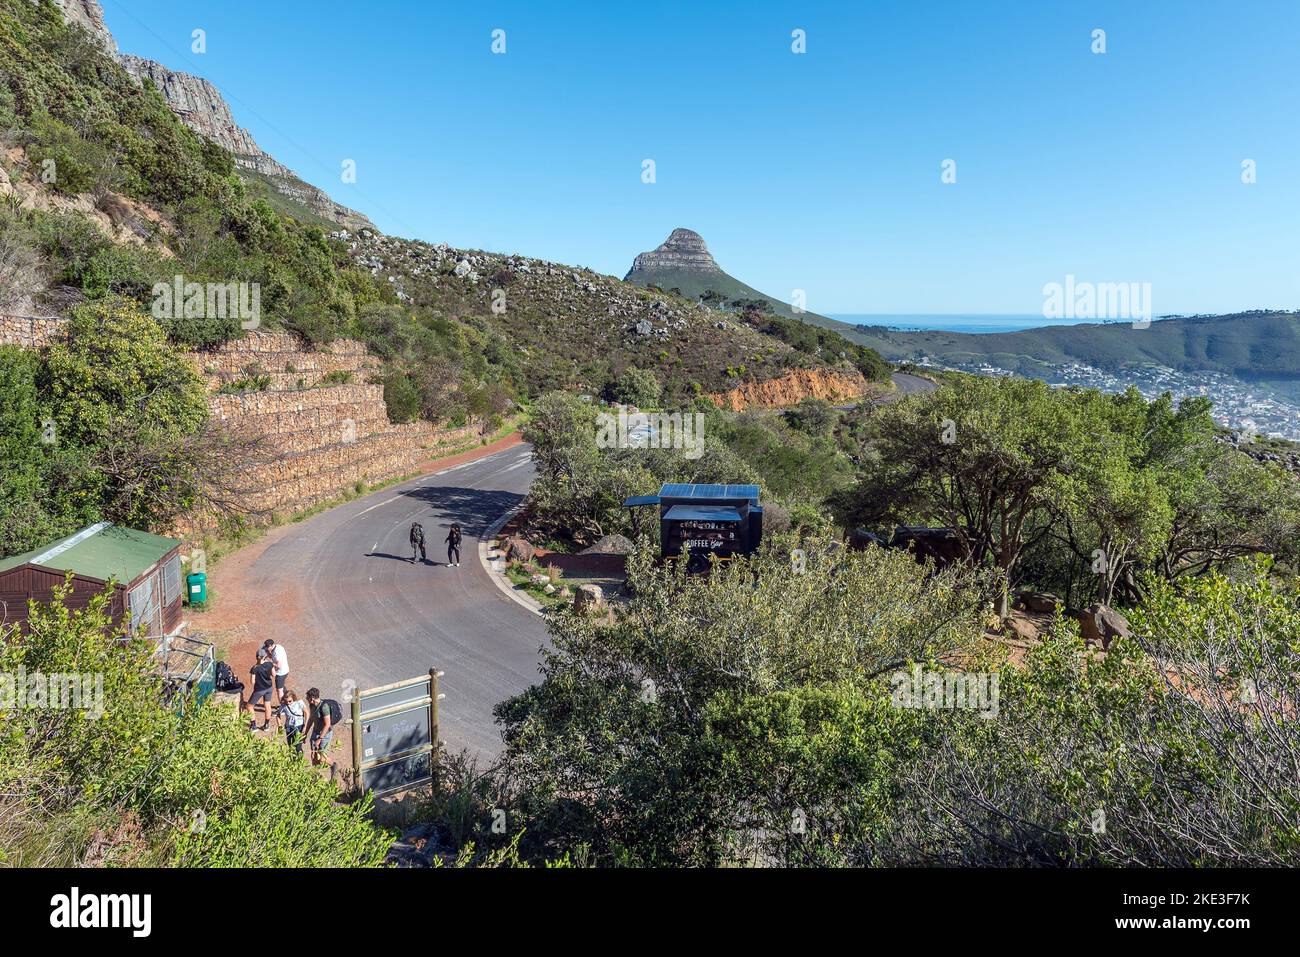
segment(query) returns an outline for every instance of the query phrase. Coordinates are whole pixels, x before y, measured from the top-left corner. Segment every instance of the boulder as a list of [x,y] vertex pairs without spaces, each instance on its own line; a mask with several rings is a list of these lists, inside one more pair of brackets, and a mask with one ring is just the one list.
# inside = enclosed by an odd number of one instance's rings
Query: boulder
[[1080,614],[1081,633],[1087,645],[1107,650],[1115,637],[1128,637],[1132,634],[1129,623],[1123,615],[1108,606],[1100,603],[1093,603]]
[[1009,637],[1024,641],[1037,641],[1040,637],[1040,632],[1034,623],[1024,618],[1013,616],[1004,621],[1004,632]]
[[1063,601],[1057,596],[1048,592],[1025,591],[1019,594],[1016,600],[1016,606],[1034,614],[1054,614]]
[[502,549],[507,559],[525,562],[531,561],[535,553],[535,547],[525,539],[520,537],[510,537],[503,543]]
[[626,537],[616,534],[609,534],[601,537],[597,542],[582,550],[580,554],[603,554],[626,555],[631,554],[634,549],[634,544]]
[[538,573],[540,574],[533,574],[530,579],[531,584],[535,586],[542,587],[550,584],[550,579],[548,575]]
[[575,611],[583,613],[602,610],[604,606],[603,589],[598,585],[585,583],[577,586],[574,596],[573,606]]

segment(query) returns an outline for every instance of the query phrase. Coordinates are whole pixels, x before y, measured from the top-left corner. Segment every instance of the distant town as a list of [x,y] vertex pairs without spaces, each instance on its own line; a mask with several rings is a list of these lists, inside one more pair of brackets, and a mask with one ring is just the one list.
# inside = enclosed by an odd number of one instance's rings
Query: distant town
[[[1182,372],[1160,365],[1139,366],[1112,373],[1082,362],[1073,361],[1064,363],[1043,363],[1051,371],[1043,379],[1053,386],[1093,387],[1106,392],[1122,392],[1132,385],[1150,400],[1168,391],[1177,400],[1193,396],[1208,397],[1213,403],[1212,417],[1223,427],[1245,433],[1300,442],[1300,406],[1263,385],[1247,383],[1231,375],[1214,372]],[[947,369],[989,376],[1009,376],[1014,373],[983,360],[960,364],[942,364],[922,356],[915,364],[921,368]]]

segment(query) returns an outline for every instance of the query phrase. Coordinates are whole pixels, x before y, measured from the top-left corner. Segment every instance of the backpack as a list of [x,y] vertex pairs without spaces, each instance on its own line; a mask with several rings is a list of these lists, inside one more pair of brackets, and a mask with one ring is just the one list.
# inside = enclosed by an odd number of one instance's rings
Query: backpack
[[424,536],[422,526],[418,523],[414,523],[411,528],[411,540],[417,542],[421,542],[424,540]]
[[216,663],[214,681],[215,689],[219,691],[226,691],[241,685],[228,663],[223,661]]
[[335,699],[323,699],[320,704],[320,710],[324,713],[328,713],[330,720],[331,728],[340,725],[343,719],[343,715],[341,707]]

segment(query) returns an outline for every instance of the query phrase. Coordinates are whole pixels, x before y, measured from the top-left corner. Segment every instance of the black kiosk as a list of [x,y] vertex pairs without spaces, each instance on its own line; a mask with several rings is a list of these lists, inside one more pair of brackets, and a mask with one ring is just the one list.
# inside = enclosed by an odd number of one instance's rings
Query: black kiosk
[[662,486],[658,495],[631,497],[623,503],[630,508],[659,505],[661,557],[665,558],[687,554],[693,566],[700,567],[710,554],[726,559],[753,553],[759,546],[762,534],[762,507],[759,503],[759,487],[754,485],[690,484],[669,483]]

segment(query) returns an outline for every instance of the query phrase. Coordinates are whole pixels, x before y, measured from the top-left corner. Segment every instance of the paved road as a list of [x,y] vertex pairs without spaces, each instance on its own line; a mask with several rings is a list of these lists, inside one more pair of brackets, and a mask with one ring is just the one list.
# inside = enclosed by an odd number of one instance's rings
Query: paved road
[[[522,498],[534,476],[530,446],[522,445],[384,490],[309,519],[269,546],[247,572],[263,595],[290,596],[301,605],[299,634],[285,634],[295,688],[318,685],[325,696],[339,696],[348,680],[363,689],[418,675],[435,666],[444,671],[441,734],[451,751],[466,747],[490,759],[502,746],[491,716],[493,706],[539,680],[539,648],[547,641],[544,621],[502,594],[478,560],[478,538]],[[460,568],[447,567],[443,540],[452,521],[460,522],[464,534]],[[408,537],[410,523],[419,520],[425,529],[429,564],[411,564]]]
[[885,401],[894,401],[905,396],[936,390],[937,386],[933,381],[919,376],[905,373],[892,373],[892,379],[898,390],[890,395]]
[[[932,391],[938,388],[936,383],[928,379],[911,374],[895,372],[890,375],[896,387],[894,391],[883,394],[872,400],[876,404],[886,404],[894,402],[907,396]],[[858,402],[835,405],[838,410],[849,410],[855,408]]]

